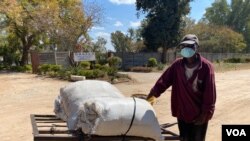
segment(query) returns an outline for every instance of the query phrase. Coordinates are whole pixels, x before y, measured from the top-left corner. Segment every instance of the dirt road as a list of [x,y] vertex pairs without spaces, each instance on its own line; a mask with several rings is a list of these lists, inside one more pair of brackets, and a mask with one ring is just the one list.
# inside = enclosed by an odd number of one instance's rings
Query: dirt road
[[[0,141],[17,141],[21,140],[26,141],[33,141],[30,119],[30,114],[53,114],[54,100],[59,95],[59,89],[71,82],[56,80],[37,76],[32,74],[14,73],[0,73],[0,108],[1,106],[0,114],[1,118],[0,119],[1,126],[0,127]],[[250,82],[250,70],[241,70],[239,71],[234,71],[216,74],[217,96],[216,110],[213,118],[209,124],[207,136],[207,141],[221,141],[221,124],[250,124]],[[115,85],[124,95],[129,96],[133,94],[147,94],[158,78],[162,73],[128,73],[134,80],[133,82],[125,83],[120,83]],[[160,123],[172,122],[176,122],[175,118],[171,117],[170,110],[170,88],[159,98],[154,106]],[[175,126],[170,129],[178,133],[177,127]]]

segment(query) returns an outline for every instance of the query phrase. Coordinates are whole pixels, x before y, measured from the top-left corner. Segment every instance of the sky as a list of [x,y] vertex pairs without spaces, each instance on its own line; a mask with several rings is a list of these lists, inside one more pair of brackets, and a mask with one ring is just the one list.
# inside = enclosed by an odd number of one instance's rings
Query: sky
[[[95,25],[90,31],[90,35],[93,39],[95,42],[98,36],[105,38],[107,42],[106,46],[107,50],[111,50],[114,51],[114,49],[111,43],[110,34],[118,30],[126,34],[128,29],[131,28],[138,28],[140,25],[140,23],[144,17],[143,15],[138,18],[136,15],[137,11],[136,10],[135,0],[96,0],[97,4],[98,4],[103,8],[104,14],[103,22],[99,25]],[[200,20],[205,12],[205,9],[211,6],[211,4],[216,0],[194,0],[194,1],[190,3],[191,9],[190,13],[191,14],[187,15],[196,21]]]

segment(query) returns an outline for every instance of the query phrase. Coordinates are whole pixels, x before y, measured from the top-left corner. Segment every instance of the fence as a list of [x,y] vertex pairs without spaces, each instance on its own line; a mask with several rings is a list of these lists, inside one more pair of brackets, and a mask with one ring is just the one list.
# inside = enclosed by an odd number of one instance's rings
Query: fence
[[[126,69],[130,67],[137,66],[143,66],[147,64],[149,58],[154,58],[159,62],[161,59],[161,55],[163,54],[154,52],[148,53],[131,53],[125,52],[127,53],[119,53],[121,52],[114,54],[122,59],[122,66],[125,70]],[[171,62],[175,60],[175,54],[173,53],[167,53],[166,58],[167,56],[167,62]]]
[[65,67],[68,67],[70,64],[69,58],[70,54],[70,52],[48,52],[40,53],[33,51],[29,54],[31,54],[31,60],[33,72],[37,72],[38,68],[39,65],[46,64],[52,64],[61,65]]
[[206,58],[212,62],[214,62],[218,60],[222,60],[228,58],[237,58],[248,57],[249,59],[250,55],[250,54],[238,53],[200,53],[202,56]]
[[[161,57],[162,54],[160,53],[116,53],[115,55],[121,58],[122,58],[122,67],[126,69],[130,67],[137,66],[142,66],[147,64],[148,60],[148,59],[152,57],[157,59],[157,61],[160,61]],[[214,62],[218,60],[222,60],[228,58],[233,58],[250,57],[250,54],[234,53],[200,53],[202,56],[206,58],[212,62]],[[181,55],[177,53],[173,52],[168,52],[166,55],[166,61],[167,63],[171,63],[177,58],[181,57]]]
[[[31,60],[32,64],[33,72],[37,72],[37,69],[39,65],[44,64],[54,64],[61,65],[65,67],[66,67],[70,66],[70,62],[69,55],[70,57],[70,52],[44,52],[46,53],[31,52]],[[162,54],[160,53],[153,52],[149,53],[127,53],[129,52],[123,53],[119,52],[114,54],[122,59],[122,67],[125,69],[135,66],[143,66],[147,64],[148,60],[148,59],[152,57],[157,59],[158,63],[161,59]],[[218,60],[222,60],[228,58],[238,58],[245,57],[250,58],[250,54],[234,53],[200,53],[202,56],[206,58],[212,62],[214,62]],[[180,54],[173,52],[167,52],[166,57],[167,64],[168,63],[172,63],[176,58],[181,57]]]

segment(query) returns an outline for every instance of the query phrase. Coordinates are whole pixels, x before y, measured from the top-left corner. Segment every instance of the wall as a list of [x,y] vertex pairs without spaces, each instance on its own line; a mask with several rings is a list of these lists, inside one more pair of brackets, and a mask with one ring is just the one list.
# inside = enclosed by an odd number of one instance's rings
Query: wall
[[[39,65],[44,64],[55,64],[65,66],[65,67],[70,66],[70,58],[69,60],[70,53],[68,52],[45,52],[43,53],[31,52],[31,60],[34,73],[35,72],[36,72]],[[118,52],[120,53],[115,53],[115,56],[121,57],[122,61],[122,65],[123,69],[127,69],[134,66],[144,66],[148,63],[148,59],[152,57],[157,59],[158,62],[160,62],[162,53],[153,52],[149,53],[127,53],[129,52],[124,53]],[[202,56],[206,58],[212,62],[214,62],[218,60],[222,60],[228,58],[235,58],[246,57],[250,58],[250,54],[232,53],[200,53]],[[167,63],[171,63],[177,58],[182,56],[178,53],[172,52],[168,52],[166,56]]]
[[37,72],[38,68],[39,65],[46,64],[52,64],[61,65],[65,67],[71,66],[70,65],[69,56],[69,52],[49,52],[39,53],[35,51],[31,51],[30,53],[31,55],[31,61],[32,65],[33,73]]
[[[116,53],[117,54],[114,54],[122,59],[122,67],[125,69],[127,69],[134,66],[144,66],[147,64],[148,60],[148,59],[152,57],[157,59],[158,63],[160,61],[161,57],[161,53]],[[246,57],[250,57],[250,54],[234,53],[200,53],[202,56],[206,58],[212,62],[214,62],[218,60],[222,60],[228,58],[235,58]],[[172,52],[168,52],[166,56],[166,59],[168,64],[171,63],[177,58],[181,57],[182,56],[178,53]]]

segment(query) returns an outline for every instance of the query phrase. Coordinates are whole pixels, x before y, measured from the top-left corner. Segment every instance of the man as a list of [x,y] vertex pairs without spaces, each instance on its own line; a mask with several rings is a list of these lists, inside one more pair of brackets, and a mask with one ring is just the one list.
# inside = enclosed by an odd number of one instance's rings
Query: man
[[190,34],[184,36],[179,46],[181,47],[181,55],[184,57],[176,60],[162,75],[151,90],[147,98],[148,101],[152,102],[152,99],[159,97],[165,90],[172,86],[171,98],[171,102],[172,116],[177,117],[178,125],[180,133],[180,137],[182,141],[205,141],[205,137],[207,129],[208,121],[212,118],[214,111],[215,107],[216,95],[216,89],[215,85],[214,70],[212,64],[198,53],[197,52],[199,45],[199,41],[196,35]]

